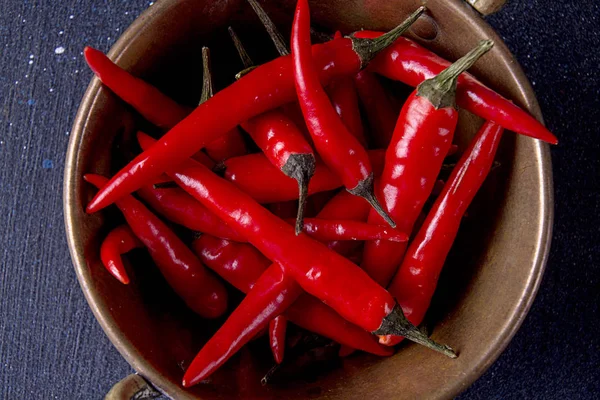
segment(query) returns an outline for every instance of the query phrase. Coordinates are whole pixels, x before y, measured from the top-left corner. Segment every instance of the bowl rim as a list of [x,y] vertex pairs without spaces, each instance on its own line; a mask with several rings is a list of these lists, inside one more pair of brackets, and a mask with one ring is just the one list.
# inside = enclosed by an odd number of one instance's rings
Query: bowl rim
[[[135,370],[168,396],[176,395],[186,399],[190,395],[180,387],[173,384],[147,362],[144,357],[120,331],[111,317],[98,294],[87,280],[84,273],[87,267],[81,246],[78,245],[79,227],[75,226],[76,216],[81,210],[76,209],[77,200],[77,155],[85,134],[89,115],[99,97],[102,85],[98,78],[94,76],[84,94],[76,115],[72,128],[65,161],[63,192],[63,209],[67,241],[71,257],[78,280],[85,297],[94,315],[111,342],[130,365]],[[549,145],[537,140],[534,144],[534,152],[535,166],[540,178],[539,194],[541,207],[538,234],[534,251],[533,263],[525,290],[521,293],[519,301],[496,338],[493,345],[467,373],[449,383],[439,398],[452,398],[466,389],[487,370],[505,349],[522,324],[537,294],[548,259],[551,244],[554,215],[553,182]],[[449,0],[446,4],[464,18],[475,21],[473,28],[493,40],[498,48],[502,50],[499,55],[512,74],[510,78],[515,81],[521,94],[526,101],[524,107],[543,123],[541,112],[531,84],[501,38],[477,13],[461,0]],[[155,19],[179,4],[182,0],[161,0],[142,12],[123,33],[107,53],[111,59],[117,62],[126,54],[129,47],[142,32],[147,25],[151,25]]]

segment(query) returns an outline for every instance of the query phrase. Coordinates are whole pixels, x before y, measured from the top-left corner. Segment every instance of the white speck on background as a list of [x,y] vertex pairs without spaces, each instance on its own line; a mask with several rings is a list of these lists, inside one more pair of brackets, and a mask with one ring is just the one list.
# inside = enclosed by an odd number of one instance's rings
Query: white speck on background
[[61,46],[60,46],[56,48],[55,48],[54,52],[56,53],[54,54],[61,54],[65,52],[65,48]]
[[54,88],[50,88],[49,91],[49,92],[53,92],[54,90]]
[[34,64],[33,63],[33,60],[29,60],[28,63],[30,65]]
[[28,78],[30,76],[27,74],[26,73],[25,78]]
[[65,134],[66,135],[68,136],[70,133],[70,131],[66,131]]
[[34,57],[33,53],[32,55],[31,53],[29,56],[30,59],[33,59]]
[[58,31],[60,32],[57,34],[62,35],[64,34],[64,31],[60,30],[62,31]]
[[73,20],[71,19],[74,19],[74,15],[71,15],[70,14],[69,19]]
[[22,23],[26,23],[26,20],[24,19],[23,18]]
[[155,3],[153,1],[149,3],[149,6],[151,6]]
[[18,85],[19,81],[15,81],[15,85]]

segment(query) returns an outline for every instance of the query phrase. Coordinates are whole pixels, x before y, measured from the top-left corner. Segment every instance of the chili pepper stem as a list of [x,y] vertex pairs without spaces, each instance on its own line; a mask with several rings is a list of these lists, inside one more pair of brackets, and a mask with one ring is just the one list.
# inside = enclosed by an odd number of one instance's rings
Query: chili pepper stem
[[375,210],[392,228],[396,228],[396,224],[386,211],[384,210],[379,201],[374,194],[374,178],[372,172],[368,177],[360,182],[355,188],[351,189],[347,189],[348,192],[354,195],[364,198]]
[[456,108],[456,94],[457,80],[460,75],[471,67],[478,59],[489,51],[493,47],[494,42],[490,40],[484,40],[479,42],[478,46],[447,68],[435,77],[422,82],[417,88],[417,95],[428,99],[434,106],[437,109],[448,107]]
[[405,316],[400,306],[396,304],[392,311],[383,320],[381,325],[373,334],[381,336],[387,335],[402,336],[412,341],[445,355],[450,358],[457,358],[457,355],[453,349],[446,345],[435,342],[410,322]]
[[250,5],[253,9],[256,14],[267,31],[275,46],[280,55],[283,56],[289,55],[290,53],[283,37],[273,22],[268,15],[256,0],[247,0]]
[[289,156],[287,161],[281,169],[286,175],[295,179],[298,181],[299,193],[299,199],[297,215],[295,226],[295,232],[297,236],[303,231],[303,218],[308,190],[309,182],[315,171],[315,166],[316,162],[315,157],[311,154],[293,154]]
[[200,104],[204,103],[213,96],[213,88],[211,71],[210,64],[210,51],[208,47],[202,47],[202,52],[203,74],[203,83],[201,97],[199,103]]
[[238,80],[242,77],[250,72],[256,68],[255,64],[247,52],[236,33],[230,25],[228,31],[236,49],[243,64],[244,69],[239,72],[235,75],[235,79]]
[[408,29],[427,9],[425,6],[421,6],[415,11],[405,20],[395,28],[379,37],[373,39],[365,38],[357,38],[353,36],[349,37],[352,41],[353,49],[359,56],[361,60],[361,68],[366,67],[369,62],[381,51],[390,45]]

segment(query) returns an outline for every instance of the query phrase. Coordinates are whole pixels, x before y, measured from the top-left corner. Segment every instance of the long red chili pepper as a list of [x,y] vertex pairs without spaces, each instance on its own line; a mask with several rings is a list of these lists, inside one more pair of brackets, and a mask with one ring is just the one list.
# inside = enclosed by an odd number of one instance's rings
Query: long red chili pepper
[[[179,123],[164,136],[150,149],[139,155],[113,177],[108,184],[99,191],[87,207],[87,212],[92,213],[98,211],[124,196],[135,191],[167,170],[172,168],[221,135],[250,118],[295,100],[296,96],[294,84],[292,59],[288,56],[278,58],[257,68],[217,94],[194,110],[191,114]],[[313,62],[323,85],[327,85],[333,78],[357,73],[364,66],[380,51],[398,38],[425,9],[421,8],[404,23],[387,34],[375,39],[367,39],[345,38],[314,46]]]
[[[216,162],[221,162],[229,158],[246,154],[247,150],[245,142],[240,131],[236,126],[218,138],[212,141],[205,146],[206,153]],[[203,86],[199,105],[205,102],[213,96],[214,92],[212,78],[210,56],[210,50],[206,47],[202,47],[203,73]]]
[[[218,177],[204,166],[188,158],[177,171],[168,173],[180,186],[241,234],[262,253],[274,262],[284,266],[286,270],[303,289],[327,304],[349,321],[378,335],[387,334],[401,335],[451,357],[457,357],[449,347],[437,344],[408,322],[390,294],[376,283],[363,271],[352,263],[306,235],[295,236],[294,228],[275,216],[247,195],[225,180]],[[144,148],[148,145],[140,141],[140,145]]]
[[245,242],[245,238],[230,227],[191,196],[180,188],[156,189],[151,184],[142,188],[137,192],[142,199],[155,211],[169,220],[192,230],[209,234],[221,238],[237,241]]
[[291,46],[294,65],[294,77],[300,105],[308,128],[316,148],[326,165],[340,177],[344,185],[350,193],[364,198],[391,226],[396,227],[394,221],[381,206],[373,191],[374,177],[367,153],[360,143],[347,129],[335,111],[321,84],[317,71],[313,65],[311,50],[310,27],[310,18],[307,0],[298,0],[292,30]]
[[111,230],[102,243],[100,251],[100,257],[103,264],[108,271],[118,280],[124,284],[128,284],[130,280],[127,274],[122,261],[121,256],[126,253],[136,248],[144,247],[143,245],[127,225],[121,225]]
[[196,356],[184,374],[182,385],[189,388],[207,377],[250,340],[273,319],[289,308],[296,299],[302,294],[302,290],[291,277],[286,274],[280,266],[274,264],[272,268],[268,268],[255,283],[242,302],[233,312],[212,338],[207,342]]
[[387,148],[391,140],[398,115],[385,90],[377,77],[372,73],[364,69],[354,76],[354,83],[372,130],[372,139],[376,147],[381,148]]
[[[250,245],[242,243],[237,243],[212,237],[208,235],[203,235],[192,243],[192,247],[196,253],[206,265],[241,291],[247,294],[261,274],[271,265],[271,261]],[[373,354],[385,356],[393,354],[390,350],[378,344],[376,339],[367,332],[345,320],[329,307],[309,295],[303,294],[284,314],[290,321],[305,329],[322,335],[336,341]],[[293,285],[297,285],[294,281]]]
[[[390,146],[386,153],[386,163],[378,185],[379,196],[384,200],[384,207],[397,222],[400,230],[404,232],[410,232],[437,179],[445,156],[450,148],[458,119],[455,98],[457,77],[494,46],[492,41],[484,41],[474,49],[454,64],[435,77],[422,83],[410,96],[402,108]],[[400,264],[406,249],[406,243],[384,243],[380,241],[366,243],[361,267],[378,283],[387,286]],[[381,220],[376,213],[369,213],[369,223],[375,223]]]
[[[227,309],[227,291],[214,275],[206,269],[193,253],[160,219],[151,212],[139,201],[132,196],[127,196],[117,201],[117,207],[120,209],[132,230],[138,238],[148,249],[153,259],[170,285],[192,310],[207,318],[215,318],[221,316]],[[86,174],[84,179],[96,187],[101,187],[109,180],[101,176],[93,174]]]
[[174,101],[155,87],[132,75],[118,66],[100,51],[90,47],[85,47],[84,56],[88,65],[103,84],[113,91],[116,95],[135,108],[142,116],[153,124],[163,129],[170,129],[187,116],[190,110]]
[[[231,158],[223,163],[225,169],[223,177],[261,203],[272,203],[298,199],[298,186],[295,180],[282,174],[263,154],[257,153],[244,156]],[[309,195],[316,193],[335,189],[342,186],[342,182],[321,160],[317,159],[314,174],[309,183],[308,190]],[[385,150],[372,150],[368,152],[375,175],[380,175],[383,169]]]
[[[362,241],[377,240],[386,240],[396,242],[404,242],[408,240],[407,234],[398,231],[382,225],[375,225],[357,221],[347,220],[320,219],[316,218],[306,218],[304,225],[304,232],[313,238],[319,241],[346,240]],[[285,220],[292,225],[295,221],[292,219]]]
[[279,110],[273,110],[253,118],[241,125],[250,135],[271,163],[287,176],[297,181],[299,202],[296,220],[296,233],[299,234],[302,230],[304,209],[310,181],[315,172],[316,160],[311,146],[304,138],[302,133],[289,118]]
[[[424,223],[409,248],[398,272],[389,287],[413,324],[420,324],[428,308],[437,284],[438,278],[447,255],[456,237],[463,216],[490,171],[503,131],[501,126],[492,122],[486,122],[479,131],[457,164],[442,192],[435,202]],[[381,342],[392,345],[400,341],[399,337],[384,337]]]
[[[363,147],[367,148],[367,142],[365,136],[359,107],[357,90],[351,77],[343,77],[332,82],[329,86],[327,92],[332,105],[349,132],[356,138]],[[339,39],[343,37],[339,31],[334,35],[334,39]]]
[[[551,132],[532,116],[514,104],[480,82],[470,74],[462,74],[458,81],[456,101],[459,106],[487,120],[495,121],[506,129],[553,144],[557,144],[558,140]],[[409,85],[415,87],[425,80],[433,77],[451,64],[451,63],[407,38],[401,37],[391,46],[383,52],[370,64],[369,69],[388,78],[400,81]],[[362,38],[377,38],[382,32],[366,31],[359,31],[355,35]]]

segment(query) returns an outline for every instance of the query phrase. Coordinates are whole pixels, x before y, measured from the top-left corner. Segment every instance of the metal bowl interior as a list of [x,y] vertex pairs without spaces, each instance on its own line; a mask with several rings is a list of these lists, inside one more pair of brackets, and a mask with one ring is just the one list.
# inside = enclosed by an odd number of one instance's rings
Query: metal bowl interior
[[[182,370],[221,322],[205,322],[186,309],[164,282],[142,250],[133,254],[129,269],[133,283],[125,287],[109,276],[99,261],[99,241],[122,218],[114,209],[91,216],[84,213],[84,207],[96,191],[81,180],[84,173],[93,172],[109,175],[136,149],[131,136],[139,128],[152,129],[94,78],[86,92],[76,118],[67,155],[64,189],[65,220],[69,246],[79,281],[94,314],[110,339],[134,369],[171,397],[201,399],[246,397],[249,389],[267,398],[326,398],[330,399],[393,398],[450,398],[471,385],[501,353],[525,317],[540,282],[550,244],[553,211],[551,165],[547,146],[534,140],[506,133],[498,157],[501,164],[491,175],[472,206],[448,260],[428,316],[436,340],[451,344],[461,355],[453,361],[413,344],[404,344],[396,356],[381,359],[362,354],[346,358],[341,367],[313,381],[261,388],[258,382],[250,389],[236,371],[236,357],[215,375],[211,383],[185,391],[180,385]],[[200,47],[207,44],[211,49],[217,88],[225,86],[241,67],[226,31],[228,25],[235,27],[257,63],[275,57],[275,51],[244,0],[218,2],[207,0],[162,0],[145,12],[121,37],[109,53],[122,67],[151,82],[182,103],[194,104],[201,89]],[[458,58],[483,38],[492,38],[497,46],[472,71],[484,82],[541,118],[535,96],[524,74],[499,37],[469,6],[457,0],[432,0],[428,2],[429,14],[409,35],[427,47],[450,59]],[[361,28],[390,29],[420,4],[420,0],[324,0],[311,2],[314,26],[326,31],[350,32]],[[294,1],[286,0],[263,4],[287,36],[289,32]],[[483,121],[463,112],[456,140],[463,147]],[[257,380],[268,353],[255,356]]]

